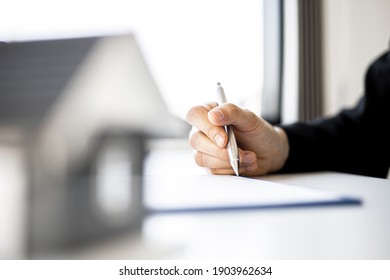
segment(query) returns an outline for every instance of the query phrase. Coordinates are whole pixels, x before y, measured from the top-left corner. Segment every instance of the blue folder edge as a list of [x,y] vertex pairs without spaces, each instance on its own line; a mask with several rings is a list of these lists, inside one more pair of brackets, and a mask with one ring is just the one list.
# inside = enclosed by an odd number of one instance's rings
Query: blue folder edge
[[361,199],[344,197],[336,200],[323,201],[319,202],[308,202],[292,203],[274,204],[266,205],[262,204],[258,205],[255,204],[251,205],[243,205],[215,207],[194,207],[166,208],[162,209],[154,208],[145,208],[146,213],[150,214],[159,213],[171,213],[194,212],[203,212],[226,211],[231,211],[254,210],[281,209],[294,208],[320,207],[329,206],[361,206],[363,203]]

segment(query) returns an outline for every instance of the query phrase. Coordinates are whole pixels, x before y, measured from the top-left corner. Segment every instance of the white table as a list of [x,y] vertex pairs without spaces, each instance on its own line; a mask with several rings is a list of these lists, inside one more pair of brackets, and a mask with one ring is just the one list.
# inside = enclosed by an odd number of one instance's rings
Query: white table
[[[361,198],[364,203],[360,206],[352,206],[318,207],[295,209],[260,210],[214,213],[204,213],[157,215],[146,219],[145,228],[148,237],[158,244],[170,244],[174,249],[166,257],[181,258],[247,258],[282,259],[390,259],[390,180],[380,179],[346,174],[326,172],[321,173],[278,175],[262,177],[272,181],[303,185],[309,187],[331,190]],[[183,154],[180,162],[187,162]],[[161,160],[156,156],[155,161]]]
[[[44,257],[49,258],[84,259],[390,259],[390,180],[329,172],[318,173],[274,175],[261,178],[273,181],[335,191],[361,198],[364,204],[358,206],[330,206],[265,210],[247,210],[218,212],[155,214],[146,217],[140,233],[124,233],[99,243],[93,243],[68,252],[64,252]],[[160,147],[151,153],[146,163],[146,175],[152,176],[157,174],[171,176],[175,174],[188,174],[205,173],[193,163],[191,152],[186,148],[166,149]]]

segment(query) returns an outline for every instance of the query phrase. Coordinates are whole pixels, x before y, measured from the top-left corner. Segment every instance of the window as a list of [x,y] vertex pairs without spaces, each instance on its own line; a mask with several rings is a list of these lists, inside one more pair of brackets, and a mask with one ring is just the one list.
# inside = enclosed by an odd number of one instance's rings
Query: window
[[189,108],[195,105],[215,100],[215,84],[220,81],[225,90],[228,100],[260,114],[260,103],[263,84],[263,0],[193,0],[189,1],[171,0],[125,0],[87,1],[69,0],[60,2],[44,0],[30,1],[10,0],[3,4],[0,26],[0,40],[22,40],[102,34],[114,32],[130,32],[134,33],[157,84],[170,110],[174,114],[184,118]]

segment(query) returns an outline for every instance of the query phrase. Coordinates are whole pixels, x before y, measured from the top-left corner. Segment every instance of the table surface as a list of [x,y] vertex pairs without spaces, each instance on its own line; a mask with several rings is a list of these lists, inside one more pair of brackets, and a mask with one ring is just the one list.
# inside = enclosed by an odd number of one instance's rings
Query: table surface
[[[335,191],[339,193],[361,198],[363,202],[361,206],[335,206],[263,210],[249,210],[197,213],[156,214],[148,216],[143,223],[141,233],[130,237],[125,235],[109,242],[71,253],[68,258],[159,259],[390,259],[390,180],[373,178],[332,172],[264,176],[262,179],[290,184],[295,184],[308,187]],[[187,149],[156,149],[148,156],[145,173],[150,176],[163,174],[169,176],[192,174],[204,174],[205,171],[194,164],[191,152]]]
[[[297,208],[204,212],[153,214],[145,217],[140,232],[126,232],[98,243],[91,243],[66,252],[43,256],[41,258],[80,259],[390,259],[390,180],[330,172],[272,175],[260,178],[272,181],[334,191],[338,193],[361,198],[363,202],[360,206],[328,206]],[[193,161],[191,151],[187,148],[180,147],[175,149],[160,147],[151,151],[146,161],[145,170],[146,176],[163,175],[170,176],[192,174],[204,174],[205,171],[195,165]],[[8,247],[8,255],[2,255],[0,258],[9,258],[20,257],[21,245],[16,248],[19,254],[13,253]],[[17,232],[17,225],[9,234]],[[4,244],[4,232],[0,239]]]

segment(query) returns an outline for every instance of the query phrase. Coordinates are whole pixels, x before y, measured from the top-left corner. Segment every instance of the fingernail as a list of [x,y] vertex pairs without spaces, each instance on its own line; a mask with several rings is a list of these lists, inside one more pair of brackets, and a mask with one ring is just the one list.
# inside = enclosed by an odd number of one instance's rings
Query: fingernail
[[224,143],[224,139],[221,135],[217,134],[214,139],[218,146],[222,147]]
[[219,122],[223,120],[224,120],[224,115],[222,111],[218,109],[214,109],[209,112],[213,115],[213,117],[214,119]]
[[247,154],[244,154],[243,162],[247,164],[253,163],[255,160],[255,159],[254,155],[250,153],[245,153]]

